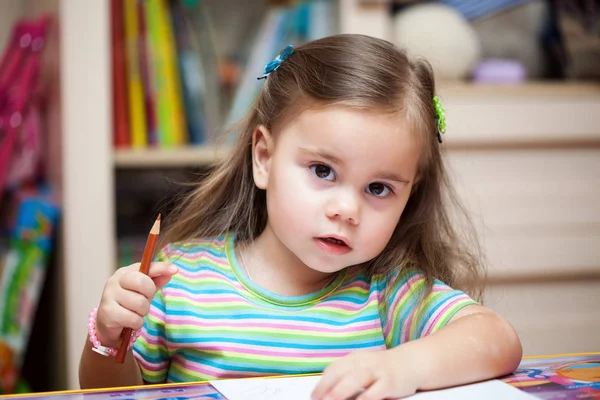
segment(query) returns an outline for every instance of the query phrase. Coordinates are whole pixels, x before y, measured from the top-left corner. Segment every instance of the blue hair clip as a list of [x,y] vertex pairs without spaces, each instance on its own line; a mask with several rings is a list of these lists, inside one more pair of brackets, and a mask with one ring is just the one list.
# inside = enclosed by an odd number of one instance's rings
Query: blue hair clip
[[279,68],[284,61],[292,54],[294,49],[292,45],[287,45],[283,51],[272,61],[266,64],[263,74],[257,78],[258,80],[262,79],[266,79],[269,74]]

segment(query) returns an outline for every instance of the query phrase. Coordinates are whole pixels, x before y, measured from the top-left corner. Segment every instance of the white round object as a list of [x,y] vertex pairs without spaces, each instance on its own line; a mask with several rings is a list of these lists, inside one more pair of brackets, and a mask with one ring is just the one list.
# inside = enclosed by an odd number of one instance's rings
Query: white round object
[[410,56],[418,56],[426,58],[431,64],[437,79],[455,80],[467,78],[480,58],[481,50],[479,39],[475,31],[463,16],[451,7],[439,4],[423,4],[409,7],[397,14],[394,18],[394,41],[396,45],[407,50]]

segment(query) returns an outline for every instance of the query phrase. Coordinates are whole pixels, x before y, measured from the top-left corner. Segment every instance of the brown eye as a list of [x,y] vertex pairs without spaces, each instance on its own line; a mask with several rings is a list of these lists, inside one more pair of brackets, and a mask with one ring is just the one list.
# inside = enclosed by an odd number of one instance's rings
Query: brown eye
[[365,190],[368,193],[373,195],[377,197],[383,197],[391,193],[391,189],[386,185],[381,183],[370,183]]
[[334,177],[333,171],[329,166],[322,164],[315,164],[310,167],[310,168],[315,175],[320,179],[327,180],[334,180],[335,176]]

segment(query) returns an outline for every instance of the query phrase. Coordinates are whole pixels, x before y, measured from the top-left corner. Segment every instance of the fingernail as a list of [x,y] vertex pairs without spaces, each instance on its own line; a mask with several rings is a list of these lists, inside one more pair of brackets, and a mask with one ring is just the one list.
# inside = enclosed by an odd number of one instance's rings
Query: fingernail
[[174,265],[171,265],[168,267],[168,271],[172,273],[176,273],[178,271],[178,267]]

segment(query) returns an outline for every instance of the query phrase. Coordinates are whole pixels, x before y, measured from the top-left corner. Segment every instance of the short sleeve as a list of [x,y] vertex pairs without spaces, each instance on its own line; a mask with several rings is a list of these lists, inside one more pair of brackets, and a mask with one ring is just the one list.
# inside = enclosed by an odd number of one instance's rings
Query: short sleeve
[[454,290],[439,280],[435,280],[431,291],[427,294],[427,289],[425,276],[420,270],[408,269],[388,278],[386,282],[381,282],[379,294],[379,309],[386,345],[389,348],[429,335],[445,326],[454,315],[465,306],[478,304],[462,291]]
[[[140,367],[144,381],[152,383],[160,383],[166,380],[170,362],[165,329],[166,309],[162,291],[158,291],[154,297],[151,304],[149,314],[145,316],[144,323],[140,337],[136,341],[133,347],[133,354]],[[165,251],[161,251],[156,258],[157,261],[168,261]]]

